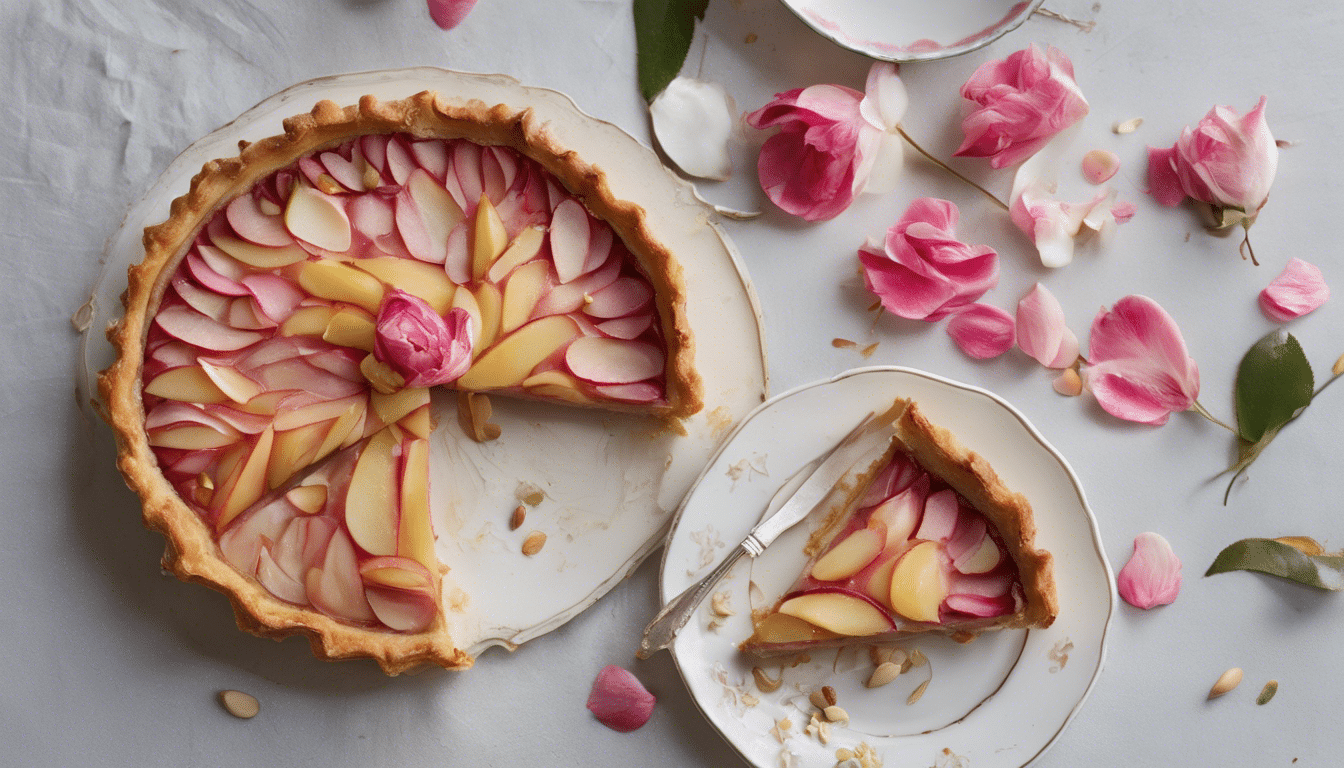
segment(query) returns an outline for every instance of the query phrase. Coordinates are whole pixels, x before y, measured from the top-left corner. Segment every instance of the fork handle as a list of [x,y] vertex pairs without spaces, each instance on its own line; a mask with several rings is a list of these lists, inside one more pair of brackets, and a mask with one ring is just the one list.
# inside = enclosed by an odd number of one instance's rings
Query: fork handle
[[687,622],[697,607],[716,584],[750,548],[748,542],[755,543],[750,538],[738,546],[712,571],[663,607],[646,628],[639,649],[636,653],[637,658],[645,659],[670,645],[678,632]]

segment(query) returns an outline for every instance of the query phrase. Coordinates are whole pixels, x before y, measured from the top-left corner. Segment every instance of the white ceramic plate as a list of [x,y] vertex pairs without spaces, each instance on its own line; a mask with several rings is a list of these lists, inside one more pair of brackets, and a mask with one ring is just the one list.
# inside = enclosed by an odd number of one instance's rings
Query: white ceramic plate
[[909,62],[946,58],[981,48],[1019,26],[1040,6],[1043,0],[781,0],[801,19],[819,33],[847,48],[875,58],[898,62]]
[[[352,105],[366,92],[388,101],[431,88],[450,98],[533,108],[559,142],[606,172],[615,195],[645,207],[654,235],[676,253],[685,271],[689,321],[697,340],[696,364],[705,381],[705,410],[686,422],[687,436],[651,435],[654,426],[644,419],[492,398],[503,438],[483,445],[466,440],[457,426],[453,396],[436,393],[437,428],[432,440],[431,497],[439,558],[453,569],[445,579],[445,602],[454,639],[473,654],[491,645],[513,646],[551,630],[581,612],[632,571],[660,542],[675,508],[728,429],[766,397],[766,367],[757,299],[732,245],[711,220],[711,210],[696,201],[689,186],[665,169],[653,153],[619,128],[586,115],[563,93],[523,86],[511,78],[418,68],[350,74],[305,82],[278,93],[185,150],[130,213],[107,245],[104,273],[92,295],[90,325],[84,341],[84,402],[93,395],[93,377],[111,362],[113,353],[102,331],[120,312],[119,296],[126,286],[126,267],[144,256],[139,239],[144,226],[166,219],[170,200],[186,191],[191,177],[208,159],[235,155],[239,139],[255,140],[281,132],[281,119],[308,109],[321,98]],[[521,530],[509,532],[507,522],[523,486],[536,486],[546,494]],[[522,539],[533,529],[548,534],[546,548],[530,559],[518,554]]]
[[[861,369],[776,396],[747,417],[707,468],[683,504],[665,555],[662,573],[662,597],[669,600],[700,577],[748,533],[777,489],[802,466],[827,450],[871,410],[886,408],[897,395],[915,399],[933,422],[951,428],[964,444],[986,458],[1009,487],[1026,495],[1035,509],[1039,545],[1053,553],[1060,604],[1059,617],[1049,629],[987,633],[965,646],[937,636],[908,641],[905,647],[923,650],[931,663],[909,671],[884,688],[864,688],[873,667],[865,648],[814,652],[809,662],[783,669],[783,686],[764,693],[753,683],[753,662],[735,647],[751,633],[750,609],[771,606],[804,566],[802,545],[816,520],[804,521],[775,542],[758,560],[740,562],[719,586],[734,614],[718,621],[708,600],[673,645],[674,658],[696,702],[710,721],[747,760],[762,768],[791,765],[832,765],[838,748],[867,743],[891,766],[972,766],[976,768],[1019,768],[1048,748],[1083,702],[1100,669],[1115,597],[1111,572],[1078,480],[1066,462],[1015,409],[989,392],[910,369],[879,367]],[[831,725],[828,745],[802,732],[814,710],[807,694],[830,684],[850,717],[848,725]],[[927,679],[926,692],[913,704],[906,704],[914,689]],[[773,731],[784,718],[793,726],[780,737]],[[774,678],[778,667],[761,665]]]

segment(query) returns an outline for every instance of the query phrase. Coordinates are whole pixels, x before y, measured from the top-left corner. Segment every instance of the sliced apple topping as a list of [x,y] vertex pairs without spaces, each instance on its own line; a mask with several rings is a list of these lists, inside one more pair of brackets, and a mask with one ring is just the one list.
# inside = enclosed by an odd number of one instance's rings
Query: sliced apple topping
[[479,280],[484,277],[495,262],[504,252],[509,242],[507,230],[497,210],[488,197],[482,195],[477,206],[474,222],[474,235],[472,243],[472,274],[474,279]]
[[847,578],[857,573],[874,560],[884,549],[886,542],[886,526],[877,521],[877,527],[869,527],[856,530],[850,533],[815,562],[811,571],[811,577],[821,581],[836,581]]
[[822,589],[785,599],[778,608],[779,613],[801,619],[822,629],[844,636],[864,636],[880,634],[894,629],[895,625],[883,610],[866,597],[842,591]]
[[499,283],[517,267],[536,258],[544,241],[545,232],[539,227],[530,226],[523,229],[514,239],[500,256],[490,267],[486,277],[490,282]]
[[936,542],[926,541],[914,546],[902,556],[893,569],[890,591],[890,604],[897,613],[911,620],[934,623],[939,622],[939,609],[948,594],[948,586],[941,548]]
[[400,447],[394,433],[386,429],[375,434],[364,447],[354,467],[345,503],[345,524],[356,544],[373,555],[396,555],[397,549],[399,491],[397,454]]
[[292,504],[301,512],[308,515],[317,514],[327,505],[327,485],[299,485],[286,492],[284,498]]
[[521,384],[537,365],[580,336],[578,326],[570,318],[558,315],[535,320],[512,333],[479,357],[468,371],[458,381],[458,386],[471,390],[499,389]]
[[432,264],[401,258],[384,256],[357,260],[352,265],[371,274],[387,285],[392,286],[423,300],[440,315],[446,315],[452,306],[452,301],[457,288],[442,269]]
[[293,245],[293,238],[285,227],[282,216],[267,213],[263,211],[257,198],[249,193],[234,199],[225,209],[225,214],[229,224],[238,236],[256,245],[268,247],[280,247]]
[[376,315],[385,293],[384,286],[377,278],[348,264],[330,260],[304,261],[299,272],[299,284],[308,294],[335,301],[340,301],[358,306]]
[[247,241],[227,236],[216,236],[212,240],[215,247],[242,264],[261,269],[275,269],[300,262],[308,258],[308,253],[296,244],[274,247],[259,246]]
[[927,541],[947,541],[953,534],[959,515],[959,505],[955,491],[945,489],[929,495],[924,505],[923,517],[915,538]]
[[603,384],[623,384],[642,381],[660,375],[666,362],[663,352],[654,346],[639,342],[597,337],[584,337],[574,341],[566,350],[565,361],[571,371],[579,378]]

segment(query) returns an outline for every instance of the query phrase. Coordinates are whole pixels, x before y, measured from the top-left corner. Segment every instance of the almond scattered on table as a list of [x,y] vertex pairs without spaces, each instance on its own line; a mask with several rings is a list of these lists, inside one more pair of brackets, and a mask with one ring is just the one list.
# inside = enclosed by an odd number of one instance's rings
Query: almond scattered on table
[[521,550],[522,554],[530,557],[540,552],[546,543],[547,536],[544,532],[538,531],[532,531],[525,539],[522,545]]
[[254,697],[246,693],[235,690],[221,690],[218,695],[220,703],[228,713],[240,719],[251,719],[259,713],[259,701]]

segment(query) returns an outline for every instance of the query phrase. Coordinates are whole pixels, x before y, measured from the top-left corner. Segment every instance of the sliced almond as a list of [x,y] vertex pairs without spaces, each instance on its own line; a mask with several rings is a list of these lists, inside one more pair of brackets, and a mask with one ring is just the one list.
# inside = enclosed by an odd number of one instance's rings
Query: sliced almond
[[1132,133],[1143,123],[1143,118],[1139,117],[1135,117],[1127,120],[1116,122],[1113,126],[1113,132],[1120,135]]
[[914,689],[907,699],[907,705],[912,705],[918,701],[922,697],[926,690],[931,679],[927,679]]
[[823,708],[823,714],[828,721],[833,722],[848,722],[849,716],[845,709],[835,705],[831,705]]
[[901,669],[900,665],[888,661],[879,665],[866,683],[866,687],[871,688],[876,688],[884,686],[895,680],[901,673]]
[[1270,680],[1265,685],[1256,700],[1257,705],[1263,705],[1267,703],[1273,698],[1276,693],[1278,688],[1278,684],[1276,680]]
[[837,702],[837,695],[835,689],[831,686],[827,685],[822,687],[821,692],[828,706],[834,706]]
[[729,601],[730,597],[728,593],[720,591],[714,594],[711,600],[711,609],[716,616],[725,617],[734,615],[734,611],[730,608]]
[[1237,687],[1241,681],[1243,676],[1243,670],[1240,668],[1231,668],[1224,672],[1218,679],[1209,691],[1207,698],[1212,699],[1224,695]]
[[509,522],[509,526],[510,530],[516,530],[522,525],[525,520],[526,514],[526,508],[520,504],[514,509]]
[[778,689],[782,683],[782,670],[777,678],[772,679],[767,675],[765,671],[758,667],[753,667],[752,673],[757,689],[764,693],[769,693]]
[[824,710],[830,705],[826,700],[824,696],[820,690],[815,690],[809,696],[809,700],[811,704],[819,710]]

